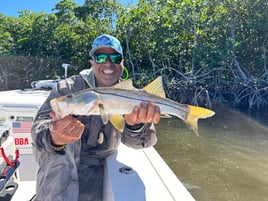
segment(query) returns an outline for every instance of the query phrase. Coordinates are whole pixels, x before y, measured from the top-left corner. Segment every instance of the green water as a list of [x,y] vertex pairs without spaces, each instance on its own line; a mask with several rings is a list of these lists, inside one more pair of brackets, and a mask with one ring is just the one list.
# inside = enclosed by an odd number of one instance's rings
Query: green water
[[160,154],[179,178],[186,186],[196,201],[268,201],[268,129],[265,127],[239,113],[223,107],[218,107],[215,116],[207,120],[203,120],[199,121],[199,132],[200,136],[196,136],[183,122],[177,119],[162,119],[157,126],[158,142],[155,147]]

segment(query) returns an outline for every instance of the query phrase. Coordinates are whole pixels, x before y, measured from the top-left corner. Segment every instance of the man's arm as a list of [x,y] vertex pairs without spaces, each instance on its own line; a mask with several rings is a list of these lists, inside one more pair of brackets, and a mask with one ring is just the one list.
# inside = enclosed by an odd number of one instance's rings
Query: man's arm
[[[31,135],[32,133],[33,144],[35,148],[39,151],[43,151],[55,153],[55,150],[53,150],[53,145],[61,145],[70,143],[74,141],[72,134],[77,134],[73,130],[80,132],[82,128],[81,123],[76,119],[71,116],[66,117],[61,120],[56,120],[55,114],[52,110],[50,106],[50,100],[56,97],[72,93],[76,91],[84,89],[85,85],[83,79],[78,76],[74,76],[58,83],[57,88],[53,89],[47,99],[43,104],[37,113],[37,114],[33,123],[32,130]],[[69,142],[65,135],[69,136],[67,135],[70,133]],[[59,136],[54,133],[59,133],[59,135],[63,137],[63,141]],[[64,133],[64,136],[61,135]]]

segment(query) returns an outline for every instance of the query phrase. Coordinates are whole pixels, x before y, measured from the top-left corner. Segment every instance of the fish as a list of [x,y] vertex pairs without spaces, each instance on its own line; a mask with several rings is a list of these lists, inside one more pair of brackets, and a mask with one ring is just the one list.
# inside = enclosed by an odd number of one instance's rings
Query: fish
[[146,102],[153,101],[155,105],[159,106],[161,113],[161,117],[172,117],[174,116],[184,121],[193,132],[198,135],[198,119],[205,119],[214,115],[215,112],[207,108],[184,104],[179,103],[170,99],[166,98],[165,92],[163,85],[162,77],[160,76],[154,80],[143,88],[139,89],[135,88],[131,79],[122,81],[111,87],[104,87],[90,88],[66,95],[51,99],[50,104],[53,111],[55,112],[57,119],[61,119],[69,115],[100,115],[104,124],[107,124],[109,120],[111,123],[118,131],[123,132],[125,125],[124,115],[132,113],[133,108],[140,105],[140,103],[146,101]]

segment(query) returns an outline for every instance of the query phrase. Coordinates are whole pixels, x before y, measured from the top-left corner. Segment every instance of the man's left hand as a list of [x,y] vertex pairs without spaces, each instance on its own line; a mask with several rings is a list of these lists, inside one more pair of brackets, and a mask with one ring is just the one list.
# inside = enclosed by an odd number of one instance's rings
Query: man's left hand
[[155,105],[154,102],[150,101],[151,102],[143,102],[138,106],[134,107],[131,114],[126,114],[125,117],[126,123],[131,126],[142,123],[152,123],[157,124],[160,120],[160,115],[161,115],[159,106]]

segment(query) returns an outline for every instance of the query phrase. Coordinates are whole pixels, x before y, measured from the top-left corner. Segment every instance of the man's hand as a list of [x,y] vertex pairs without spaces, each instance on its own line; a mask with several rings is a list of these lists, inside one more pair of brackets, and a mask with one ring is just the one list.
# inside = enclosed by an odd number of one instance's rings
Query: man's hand
[[147,102],[143,102],[138,106],[134,107],[132,113],[130,114],[126,114],[125,117],[126,123],[131,126],[142,123],[153,123],[155,124],[159,122],[160,120],[160,110],[159,106],[155,105],[154,103],[150,101],[149,103]]
[[52,119],[52,123],[51,123],[49,128],[51,133],[52,143],[56,145],[63,145],[72,143],[80,139],[85,127],[81,122],[72,116],[70,115],[60,120],[57,120],[55,112],[51,111],[50,115]]

